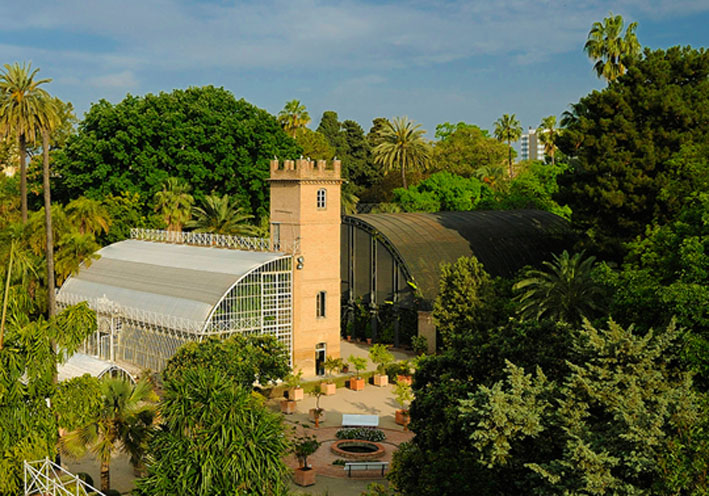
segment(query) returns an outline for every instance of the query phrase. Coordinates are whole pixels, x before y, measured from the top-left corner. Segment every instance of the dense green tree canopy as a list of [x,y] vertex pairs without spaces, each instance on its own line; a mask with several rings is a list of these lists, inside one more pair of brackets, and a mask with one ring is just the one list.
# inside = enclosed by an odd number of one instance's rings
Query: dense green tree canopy
[[235,382],[246,388],[251,388],[256,381],[265,386],[271,382],[285,377],[289,372],[287,353],[284,347],[274,338],[270,336],[254,336],[244,337],[240,335],[235,335],[223,340],[217,339],[208,339],[199,343],[195,342],[184,344],[169,361],[161,376],[166,380],[178,380],[186,370],[208,368],[222,371]]
[[[484,181],[490,184],[496,192],[495,196],[490,200],[482,203],[480,208],[503,209],[536,209],[548,211],[569,220],[572,212],[569,206],[557,203],[554,199],[554,195],[559,191],[558,178],[568,167],[564,164],[544,164],[537,161],[524,164],[523,170],[516,175],[513,179],[505,182],[498,179],[492,183],[488,178]],[[486,170],[481,168],[480,173]]]
[[641,331],[666,326],[674,317],[685,332],[683,343],[684,357],[697,374],[694,381],[703,392],[709,390],[709,193],[695,193],[673,222],[663,225],[648,226],[646,234],[628,245],[629,252],[619,272],[607,267],[604,279],[613,297],[611,303],[611,313],[615,319],[624,324],[635,322]]
[[683,198],[665,196],[660,193],[672,188],[682,165],[676,159],[683,146],[709,143],[709,54],[706,50],[674,47],[667,50],[646,51],[643,59],[632,64],[626,73],[603,91],[595,91],[580,100],[565,117],[566,129],[561,137],[559,146],[563,153],[572,158],[572,167],[560,180],[559,198],[573,209],[573,221],[604,249],[618,258],[622,252],[621,244],[642,233],[646,225],[655,220],[663,222],[671,218],[682,206]]
[[473,210],[483,197],[492,195],[489,188],[476,178],[468,178],[446,172],[438,172],[408,189],[398,188],[394,190],[394,203],[400,207],[402,211],[415,212],[462,211]]
[[275,117],[243,100],[237,100],[225,89],[208,86],[139,97],[129,96],[115,106],[103,99],[92,106],[79,126],[78,134],[68,140],[63,154],[57,157],[55,168],[58,195],[65,201],[83,194],[97,199],[126,192],[139,194],[142,201],[149,201],[169,176],[187,181],[192,186],[194,195],[198,200],[214,191],[236,197],[240,205],[260,217],[268,212],[268,161],[274,157],[295,159],[300,153],[300,147],[285,134]]
[[313,131],[304,127],[296,131],[295,139],[298,145],[301,146],[303,155],[313,160],[332,160],[335,155],[335,151],[325,136],[317,131]]
[[474,125],[466,125],[462,127],[455,128],[434,144],[431,169],[436,170],[441,170],[464,176],[473,176],[474,171],[482,167],[489,167],[503,164],[508,152],[508,147],[496,140],[487,136],[487,132]]
[[358,123],[352,120],[338,121],[338,114],[332,111],[325,111],[323,115],[317,132],[324,136],[337,157],[342,162],[343,178],[349,182],[348,191],[353,194],[358,195],[364,190],[370,187],[382,177],[381,169],[374,164],[371,151],[373,139],[371,133],[365,137],[364,131]]
[[491,386],[481,386],[461,402],[461,413],[467,424],[471,444],[481,453],[480,462],[491,469],[523,467],[530,471],[523,486],[519,486],[520,479],[511,479],[510,485],[528,494],[550,495],[597,494],[635,495],[640,494],[707,494],[706,468],[709,458],[708,444],[705,432],[708,418],[696,393],[692,391],[690,375],[676,366],[673,344],[680,334],[672,327],[655,335],[638,336],[611,321],[607,329],[596,329],[588,324],[576,335],[574,345],[576,357],[570,360],[568,373],[561,377],[547,377],[539,367],[534,377],[508,362],[506,379]]

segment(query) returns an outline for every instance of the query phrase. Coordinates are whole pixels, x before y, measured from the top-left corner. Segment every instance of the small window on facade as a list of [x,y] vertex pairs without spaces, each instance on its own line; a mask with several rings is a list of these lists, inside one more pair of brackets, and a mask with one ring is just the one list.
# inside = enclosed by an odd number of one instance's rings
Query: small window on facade
[[318,318],[322,318],[326,316],[326,291],[321,291],[317,294],[316,303],[316,315]]
[[326,189],[322,188],[317,191],[317,208],[320,209],[324,209],[326,208],[327,198]]

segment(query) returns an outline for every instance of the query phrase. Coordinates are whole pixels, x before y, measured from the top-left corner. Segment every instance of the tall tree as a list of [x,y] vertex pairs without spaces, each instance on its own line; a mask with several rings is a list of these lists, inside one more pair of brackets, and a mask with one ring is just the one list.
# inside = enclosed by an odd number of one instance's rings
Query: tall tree
[[248,212],[261,217],[268,214],[268,194],[269,160],[276,156],[282,159],[296,158],[301,152],[300,147],[283,130],[274,116],[221,88],[206,86],[140,96],[128,96],[116,105],[103,100],[91,106],[79,125],[77,134],[69,138],[61,153],[55,158],[53,183],[54,195],[65,203],[80,196],[103,200],[110,195],[138,194],[143,216],[152,215],[153,199],[167,177],[176,177],[188,182],[195,197],[200,199],[213,192],[237,197]]
[[286,103],[283,110],[280,111],[278,115],[278,120],[287,134],[293,138],[295,138],[298,130],[307,126],[311,121],[310,117],[305,106],[298,100],[291,100]]
[[608,17],[604,18],[603,22],[594,22],[588,36],[584,49],[590,58],[596,61],[594,68],[599,78],[603,77],[610,83],[624,74],[627,68],[623,59],[639,57],[641,49],[635,33],[638,23],[634,22],[628,25],[623,35],[624,20],[621,15],[614,15],[611,11]]
[[407,188],[406,175],[406,169],[427,169],[431,155],[430,144],[424,139],[425,130],[420,129],[421,125],[409,120],[407,116],[395,118],[387,122],[379,133],[380,142],[373,150],[375,162],[382,165],[388,170],[400,168],[403,188]]
[[131,464],[140,470],[143,466],[148,439],[156,413],[155,403],[157,396],[153,391],[150,383],[145,379],[133,385],[125,379],[106,376],[101,383],[101,406],[89,422],[62,438],[62,449],[73,457],[83,457],[88,449],[97,455],[100,462],[101,489],[104,493],[110,489],[110,468],[112,456],[121,451],[129,455]]
[[37,136],[37,130],[41,128],[43,114],[47,113],[47,107],[52,104],[48,94],[40,85],[51,82],[51,79],[34,80],[39,69],[32,70],[31,64],[24,64],[4,64],[4,70],[0,76],[0,134],[5,135],[14,135],[18,142],[20,166],[20,188],[22,221],[27,223],[27,174],[26,165],[27,145],[35,143]]
[[189,194],[190,188],[189,184],[174,177],[170,177],[164,182],[162,190],[155,194],[155,211],[160,213],[167,225],[167,231],[182,231],[182,227],[188,222],[191,216],[191,211],[194,201],[193,197]]
[[441,138],[434,143],[433,154],[433,169],[452,173],[468,177],[474,175],[476,170],[482,167],[495,167],[503,165],[508,152],[507,147],[496,139],[487,137],[485,132],[475,125],[469,124],[462,126],[441,127],[449,124],[445,123],[438,126],[437,134]]
[[545,154],[551,158],[552,165],[555,165],[555,155],[557,148],[557,142],[560,131],[556,126],[556,116],[552,115],[553,116],[548,116],[542,119],[541,124],[537,131],[539,139],[544,146]]
[[193,207],[193,219],[187,222],[185,226],[193,229],[197,232],[231,235],[252,236],[256,234],[256,227],[246,222],[254,217],[244,212],[237,202],[232,199],[227,195],[221,196],[213,194],[206,197],[200,206]]
[[341,154],[345,144],[345,139],[341,132],[341,124],[338,119],[338,114],[333,111],[325,111],[322,116],[317,131],[326,137],[331,146],[335,149],[335,152]]
[[506,141],[508,146],[508,157],[509,175],[511,179],[513,174],[512,167],[512,150],[511,143],[520,139],[522,132],[522,128],[515,114],[503,114],[504,115],[494,123],[494,136],[500,141]]
[[47,281],[48,301],[48,313],[50,318],[56,314],[56,292],[54,257],[54,245],[52,225],[50,179],[50,162],[49,158],[50,138],[50,134],[59,124],[59,119],[58,110],[53,100],[49,99],[42,107],[42,112],[38,117],[39,132],[41,133],[42,139],[43,173],[43,193],[45,220],[46,254]]
[[682,148],[694,145],[703,146],[709,142],[709,51],[675,47],[667,50],[646,51],[644,58],[630,66],[625,76],[601,91],[594,91],[572,106],[572,110],[563,117],[567,125],[559,140],[559,149],[572,159],[572,167],[559,178],[560,190],[556,200],[572,207],[574,225],[584,232],[607,257],[613,257],[619,262],[625,250],[624,244],[645,232],[646,225],[652,222],[666,223],[680,210],[689,197],[686,193],[702,189],[702,175],[682,171],[682,165],[691,159],[681,154]]

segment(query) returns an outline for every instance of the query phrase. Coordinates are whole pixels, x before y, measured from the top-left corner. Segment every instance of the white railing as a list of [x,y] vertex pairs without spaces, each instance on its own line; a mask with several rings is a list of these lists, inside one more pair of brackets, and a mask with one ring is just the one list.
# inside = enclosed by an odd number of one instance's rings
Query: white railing
[[131,239],[181,244],[226,248],[253,251],[272,251],[270,239],[266,238],[233,236],[208,233],[187,232],[179,231],[169,231],[153,229],[133,228],[130,230]]
[[83,302],[87,303],[90,308],[99,314],[117,316],[125,321],[143,324],[151,327],[174,330],[201,337],[209,335],[219,335],[263,328],[262,317],[249,317],[241,315],[238,319],[223,321],[213,320],[205,327],[205,321],[198,321],[120,305],[106,298],[90,299],[84,296],[62,291],[57,296],[57,303],[64,306],[73,305]]
[[53,462],[48,458],[30,462],[24,461],[24,496],[43,496],[47,495],[56,496],[105,496],[105,494],[83,481],[76,475],[69,472]]

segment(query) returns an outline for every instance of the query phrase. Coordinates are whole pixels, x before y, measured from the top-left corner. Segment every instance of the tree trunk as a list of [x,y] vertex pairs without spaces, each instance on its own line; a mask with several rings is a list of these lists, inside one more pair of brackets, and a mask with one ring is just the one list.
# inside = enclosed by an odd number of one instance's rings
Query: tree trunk
[[407,189],[407,184],[405,172],[405,167],[402,163],[401,170],[402,180],[402,184],[404,189]]
[[43,161],[43,189],[45,217],[46,251],[48,298],[48,314],[50,319],[56,314],[55,289],[54,256],[51,210],[51,198],[49,174],[49,133],[46,129],[42,131]]
[[110,462],[103,462],[102,460],[100,467],[100,475],[101,491],[105,493],[110,489]]
[[27,181],[26,158],[26,142],[24,134],[19,134],[18,137],[19,157],[20,169],[20,184],[21,206],[21,215],[22,223],[25,224],[28,219],[27,194]]
[[2,350],[4,343],[4,330],[6,318],[6,313],[9,293],[10,281],[12,270],[15,243],[13,240],[11,243],[9,264],[8,265],[8,272],[7,272],[5,288],[3,296],[2,313],[0,320],[0,350]]
[[509,176],[511,180],[513,172],[512,169],[512,157],[511,140],[508,139],[508,156]]

